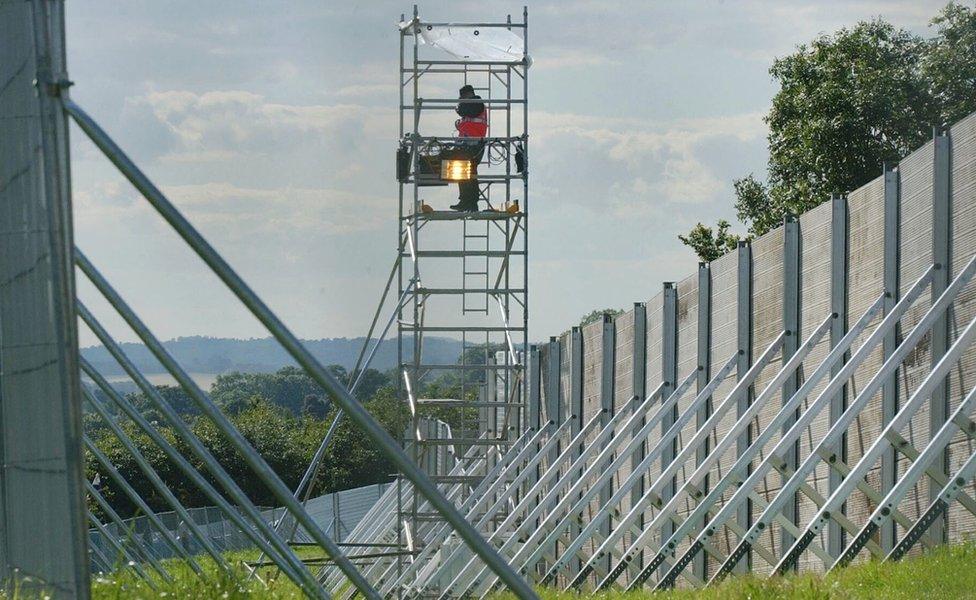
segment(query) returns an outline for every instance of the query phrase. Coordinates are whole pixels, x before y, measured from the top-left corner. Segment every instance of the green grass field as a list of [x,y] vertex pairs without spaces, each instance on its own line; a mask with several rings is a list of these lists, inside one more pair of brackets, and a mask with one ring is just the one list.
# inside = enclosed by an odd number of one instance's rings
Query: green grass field
[[[940,548],[924,556],[888,564],[872,562],[851,567],[823,577],[808,575],[766,579],[747,577],[730,578],[720,585],[702,591],[684,590],[654,594],[649,592],[629,593],[616,592],[586,596],[606,600],[649,598],[665,600],[724,600],[728,599],[759,600],[783,598],[813,599],[953,599],[976,598],[976,542]],[[165,565],[175,580],[171,583],[156,579],[154,588],[125,570],[118,574],[97,576],[93,579],[92,596],[95,600],[156,599],[289,600],[303,598],[294,585],[282,577],[266,586],[257,580],[246,581],[245,575],[235,580],[211,574],[208,581],[197,577],[182,563],[171,561]],[[579,595],[549,590],[539,590],[543,600],[576,600]],[[4,595],[8,599],[25,600],[40,597],[35,593],[25,593],[16,586]],[[508,600],[514,596],[502,593],[495,600]],[[238,564],[245,555],[232,556]]]

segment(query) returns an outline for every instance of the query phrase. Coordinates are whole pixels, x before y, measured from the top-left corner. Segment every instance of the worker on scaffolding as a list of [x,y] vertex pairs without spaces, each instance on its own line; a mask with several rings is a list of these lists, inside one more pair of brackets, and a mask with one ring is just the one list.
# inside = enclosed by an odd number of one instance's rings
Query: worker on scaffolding
[[476,94],[473,86],[465,84],[459,91],[459,102],[455,110],[459,117],[455,123],[458,139],[452,151],[460,159],[465,159],[471,161],[471,178],[458,182],[459,194],[459,202],[451,206],[453,210],[465,212],[477,212],[480,193],[477,177],[477,166],[483,156],[485,148],[485,139],[488,129],[488,120],[486,106],[481,97]]

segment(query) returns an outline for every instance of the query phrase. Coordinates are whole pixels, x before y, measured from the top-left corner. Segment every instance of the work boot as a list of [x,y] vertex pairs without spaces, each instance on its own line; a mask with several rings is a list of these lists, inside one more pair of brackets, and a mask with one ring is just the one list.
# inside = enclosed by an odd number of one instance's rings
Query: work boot
[[470,201],[459,201],[457,204],[449,206],[452,210],[460,212],[478,212],[478,206],[477,201],[472,202]]

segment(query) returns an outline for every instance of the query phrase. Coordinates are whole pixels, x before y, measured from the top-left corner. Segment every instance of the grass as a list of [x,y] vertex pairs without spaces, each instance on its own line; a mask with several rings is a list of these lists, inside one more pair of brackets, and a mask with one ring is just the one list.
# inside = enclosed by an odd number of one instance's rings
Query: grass
[[[599,600],[633,600],[650,598],[656,600],[762,600],[771,599],[828,600],[873,600],[930,599],[947,600],[976,598],[976,543],[970,543],[941,547],[923,556],[892,563],[869,562],[842,569],[824,576],[808,574],[768,578],[745,576],[730,577],[718,585],[701,590],[681,590],[653,593],[647,591],[630,593],[616,592],[592,594],[587,597]],[[544,600],[578,600],[578,594],[544,590],[540,594]],[[513,598],[510,594],[502,594],[497,600]]]
[[[234,576],[228,575],[217,568],[213,560],[208,557],[197,557],[198,562],[207,574],[209,579],[200,578],[183,561],[173,560],[164,561],[163,565],[173,578],[172,582],[163,581],[155,572],[154,580],[155,590],[130,570],[124,568],[120,573],[104,574],[92,577],[92,600],[154,599],[161,598],[183,600],[195,599],[234,600],[256,599],[265,600],[299,600],[305,597],[285,575],[278,575],[268,568],[259,571],[259,575],[267,581],[267,585],[255,578],[248,578],[248,572],[244,566],[244,561],[257,561],[258,552],[227,553],[226,558],[237,570]],[[296,552],[305,558],[316,557],[315,549],[301,548]]]
[[[656,600],[760,600],[786,598],[805,600],[836,599],[878,599],[891,600],[925,598],[941,600],[976,598],[976,542],[940,548],[923,556],[894,563],[867,562],[821,577],[809,574],[765,579],[747,576],[730,578],[720,585],[702,590],[680,590],[659,593],[643,592],[626,593],[616,592],[586,595],[597,600],[633,600],[649,598]],[[124,600],[132,599],[297,600],[304,597],[283,575],[266,587],[258,581],[218,575],[213,563],[200,558],[200,562],[209,573],[209,580],[199,578],[186,565],[174,560],[164,563],[175,581],[169,583],[157,578],[154,589],[126,569],[113,574],[93,577],[92,598],[96,600]],[[29,600],[45,597],[28,583],[16,584],[2,596],[10,600]],[[579,600],[580,595],[546,589],[539,592],[543,600]],[[250,554],[235,554],[228,557],[234,565],[257,557]],[[508,600],[515,597],[502,592],[493,600]]]

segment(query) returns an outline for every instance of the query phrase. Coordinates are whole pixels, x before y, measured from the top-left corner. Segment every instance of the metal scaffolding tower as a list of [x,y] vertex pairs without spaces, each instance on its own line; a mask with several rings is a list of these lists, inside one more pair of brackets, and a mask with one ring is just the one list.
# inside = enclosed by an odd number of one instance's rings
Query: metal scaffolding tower
[[[409,423],[404,423],[404,445],[433,481],[446,484],[464,482],[461,499],[522,433],[523,358],[527,355],[528,301],[528,109],[527,9],[521,22],[475,23],[438,23],[421,20],[415,7],[410,21],[401,17],[398,182],[399,192],[397,277],[400,301],[397,318],[400,397],[408,407]],[[466,143],[470,149],[471,139],[455,137],[453,115],[458,100],[444,97],[443,89],[454,89],[470,84],[485,104],[489,130],[472,165],[480,204],[488,208],[473,213],[433,208],[452,204],[452,179],[442,176],[441,161]],[[521,57],[514,60],[478,60],[452,57],[424,43],[425,31],[463,32],[476,37],[499,27],[522,37]],[[440,518],[401,484],[397,502],[402,544],[412,554],[424,546],[425,523]],[[462,354],[457,364],[434,364],[425,359],[423,347],[426,335],[456,335],[462,343]],[[462,455],[485,459],[479,472],[459,475],[451,471]],[[435,380],[448,383],[433,391],[427,384]],[[430,426],[429,417],[440,421],[439,427]]]

